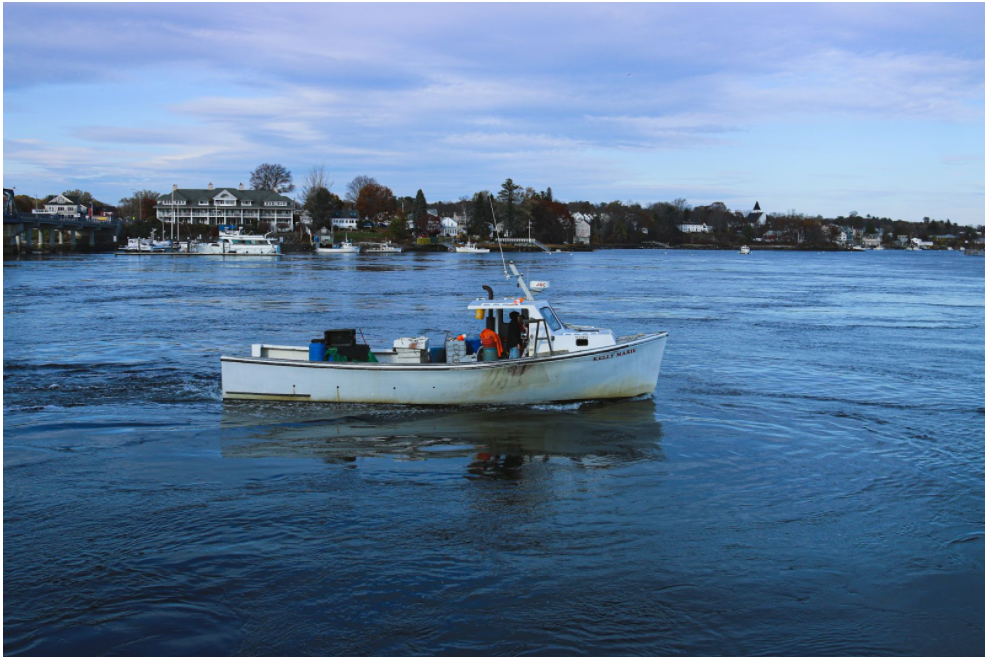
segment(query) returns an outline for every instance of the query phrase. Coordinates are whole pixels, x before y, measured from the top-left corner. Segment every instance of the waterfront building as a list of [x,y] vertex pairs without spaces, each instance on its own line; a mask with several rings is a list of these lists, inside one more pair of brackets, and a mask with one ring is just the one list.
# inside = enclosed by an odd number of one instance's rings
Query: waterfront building
[[681,224],[676,227],[683,233],[712,233],[712,228],[708,225],[703,223],[701,224]]
[[356,231],[359,227],[360,218],[358,212],[354,210],[344,210],[335,212],[332,218],[332,226],[334,230],[351,231]]
[[207,189],[181,188],[174,186],[172,192],[160,195],[157,201],[157,220],[168,223],[173,221],[186,224],[237,225],[269,223],[271,230],[292,230],[294,226],[294,201],[276,192],[267,190],[246,190],[241,183],[238,189],[225,187],[215,188],[210,182]]
[[77,197],[60,194],[46,202],[43,209],[33,209],[31,214],[57,216],[74,219],[80,219],[88,216],[88,209],[80,203]]
[[579,212],[572,214],[575,229],[574,242],[582,244],[589,244],[591,239],[591,224],[592,216]]
[[440,219],[441,225],[441,235],[445,237],[456,237],[459,233],[459,223],[453,218],[445,217]]
[[765,225],[767,220],[767,214],[762,210],[758,201],[756,201],[754,208],[747,214],[746,219],[748,223],[752,223],[761,226]]

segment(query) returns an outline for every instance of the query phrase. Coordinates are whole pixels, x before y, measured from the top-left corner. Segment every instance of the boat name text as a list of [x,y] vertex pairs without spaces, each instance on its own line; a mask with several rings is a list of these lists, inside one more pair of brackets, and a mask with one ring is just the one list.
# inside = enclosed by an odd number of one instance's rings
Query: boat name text
[[634,353],[636,352],[635,348],[626,350],[606,355],[598,356],[594,357],[592,361],[598,361],[605,360]]

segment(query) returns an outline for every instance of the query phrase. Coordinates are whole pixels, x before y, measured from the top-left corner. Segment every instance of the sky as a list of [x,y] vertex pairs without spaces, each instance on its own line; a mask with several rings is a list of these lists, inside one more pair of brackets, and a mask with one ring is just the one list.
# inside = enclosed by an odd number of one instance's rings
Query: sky
[[248,185],[250,172],[262,162],[284,164],[298,183],[313,166],[323,165],[338,194],[355,175],[370,175],[402,197],[422,189],[429,201],[449,201],[499,187],[508,176],[521,186],[552,191],[556,199],[652,203],[684,197],[694,206],[721,200],[733,210],[749,210],[757,200],[767,213],[793,211],[831,217],[855,212],[916,222],[926,216],[971,225],[985,224],[985,4],[705,4],[333,4],[3,3],[3,185],[37,197],[80,188],[111,205],[136,190]]

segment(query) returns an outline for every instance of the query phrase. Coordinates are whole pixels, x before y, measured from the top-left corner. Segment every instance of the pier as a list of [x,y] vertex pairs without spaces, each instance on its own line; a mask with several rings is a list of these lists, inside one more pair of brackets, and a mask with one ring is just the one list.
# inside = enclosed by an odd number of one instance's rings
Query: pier
[[116,219],[110,221],[24,213],[18,212],[13,189],[4,188],[3,224],[4,228],[4,254],[8,255],[62,251],[113,251],[117,245],[118,237],[122,230],[122,223]]

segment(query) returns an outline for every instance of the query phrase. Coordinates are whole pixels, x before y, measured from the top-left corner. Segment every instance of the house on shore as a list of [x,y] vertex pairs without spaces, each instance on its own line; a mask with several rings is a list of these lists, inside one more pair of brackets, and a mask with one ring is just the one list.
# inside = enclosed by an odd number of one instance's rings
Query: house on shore
[[82,205],[77,197],[60,194],[50,200],[46,201],[43,209],[33,209],[31,214],[40,215],[56,216],[73,219],[79,219],[88,216],[88,210],[86,206]]
[[354,231],[358,230],[360,222],[359,212],[352,210],[342,210],[334,212],[331,221],[334,230],[350,231]]
[[206,189],[188,188],[178,188],[176,184],[170,193],[162,194],[157,199],[157,219],[166,223],[174,222],[188,224],[225,225],[238,225],[268,223],[272,230],[292,230],[294,226],[294,201],[274,191],[264,190],[246,190],[241,183],[238,188],[221,187],[216,189],[210,182]]
[[693,224],[689,223],[687,224],[680,224],[676,226],[682,233],[712,233],[712,227],[706,224]]
[[574,243],[583,244],[589,244],[591,240],[591,226],[592,216],[579,212],[571,214],[574,221]]

